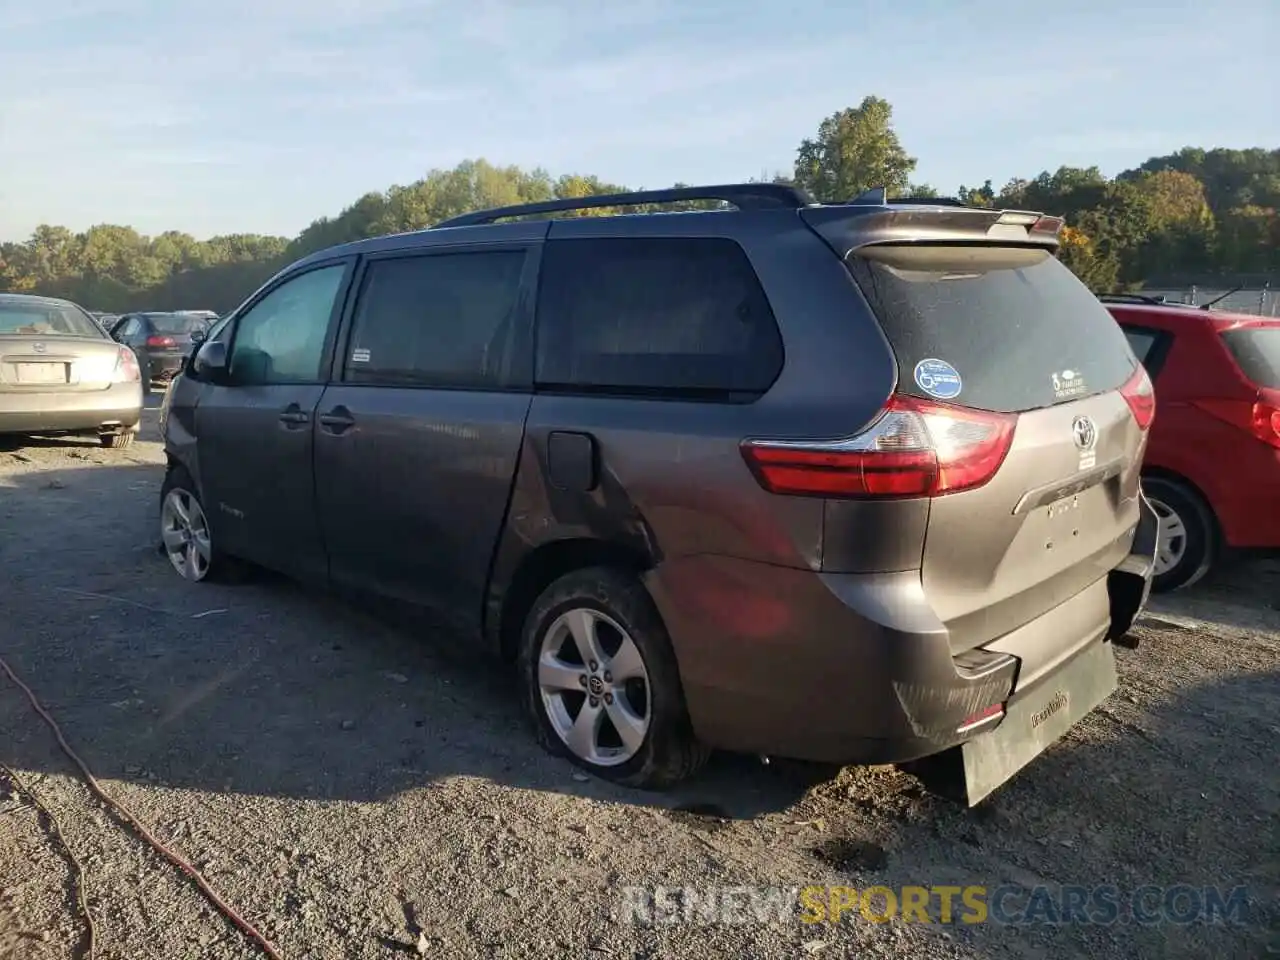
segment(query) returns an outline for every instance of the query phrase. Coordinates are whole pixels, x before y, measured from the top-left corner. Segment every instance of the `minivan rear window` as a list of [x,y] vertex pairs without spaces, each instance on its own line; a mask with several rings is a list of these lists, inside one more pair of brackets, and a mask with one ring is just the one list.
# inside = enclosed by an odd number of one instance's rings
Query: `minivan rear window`
[[1042,408],[1115,389],[1130,379],[1138,364],[1120,327],[1092,293],[1049,251],[1043,248],[914,244],[864,247],[848,258],[849,269],[878,319],[898,358],[900,392],[998,412],[1016,412]]
[[1259,388],[1280,389],[1280,326],[1255,326],[1223,331],[1222,338],[1244,375]]

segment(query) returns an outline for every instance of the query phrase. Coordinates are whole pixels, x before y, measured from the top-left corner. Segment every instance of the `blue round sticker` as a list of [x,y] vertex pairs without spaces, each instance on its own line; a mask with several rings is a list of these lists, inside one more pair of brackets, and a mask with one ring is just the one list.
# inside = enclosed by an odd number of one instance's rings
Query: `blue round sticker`
[[914,381],[922,391],[930,396],[938,399],[947,400],[957,397],[962,392],[962,380],[957,370],[947,362],[933,358],[921,360],[914,368]]

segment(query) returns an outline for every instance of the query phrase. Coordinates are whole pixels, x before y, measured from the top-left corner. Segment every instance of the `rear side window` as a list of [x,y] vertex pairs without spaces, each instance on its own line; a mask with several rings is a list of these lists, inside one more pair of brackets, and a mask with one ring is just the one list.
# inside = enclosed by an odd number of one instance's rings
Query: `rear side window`
[[346,382],[448,388],[497,389],[509,385],[516,317],[525,252],[516,250],[423,255],[371,261],[366,269],[345,364]]
[[1222,332],[1222,338],[1244,375],[1259,388],[1280,389],[1280,326],[1238,328]]
[[734,241],[718,238],[554,239],[545,246],[539,294],[536,379],[544,387],[627,395],[698,399],[750,400],[767,391],[780,372],[784,358],[780,334],[760,283],[744,252]]
[[1121,387],[1136,369],[1134,354],[1115,320],[1081,282],[1049,252],[1041,249],[982,246],[887,246],[865,248],[849,258],[849,267],[893,347],[899,363],[899,392],[992,411],[1017,412],[1050,406]]

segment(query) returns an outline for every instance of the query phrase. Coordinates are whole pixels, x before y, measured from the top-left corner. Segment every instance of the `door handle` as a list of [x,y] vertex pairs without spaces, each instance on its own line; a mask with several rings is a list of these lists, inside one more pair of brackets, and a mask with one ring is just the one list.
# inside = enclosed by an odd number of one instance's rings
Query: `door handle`
[[329,432],[335,434],[341,434],[355,424],[355,420],[345,406],[339,405],[319,417],[319,423]]
[[279,421],[288,426],[302,425],[308,423],[310,419],[309,415],[303,411],[296,405],[291,405],[282,412],[279,416]]

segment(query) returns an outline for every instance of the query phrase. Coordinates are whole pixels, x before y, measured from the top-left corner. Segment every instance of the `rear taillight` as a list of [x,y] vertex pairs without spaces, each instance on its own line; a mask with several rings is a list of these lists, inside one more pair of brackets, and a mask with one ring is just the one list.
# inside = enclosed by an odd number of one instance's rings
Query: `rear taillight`
[[176,346],[177,342],[175,338],[168,336],[155,335],[147,337],[145,342],[148,347],[164,348]]
[[1132,377],[1120,388],[1120,392],[1128,405],[1139,428],[1145,430],[1149,428],[1155,416],[1156,400],[1153,387],[1145,368],[1139,365]]
[[830,441],[747,440],[742,443],[742,454],[761,485],[772,493],[833,498],[891,498],[937,496],[980,487],[995,475],[1012,445],[1017,415],[998,414],[897,395],[891,398],[879,418],[855,437]]
[[1251,426],[1255,435],[1269,445],[1280,448],[1280,394],[1273,392],[1269,394],[1261,393],[1251,409]]
[[139,366],[136,357],[131,349],[121,346],[118,350],[118,355],[112,378],[112,382],[135,382],[141,379]]

